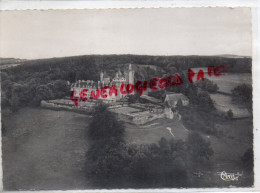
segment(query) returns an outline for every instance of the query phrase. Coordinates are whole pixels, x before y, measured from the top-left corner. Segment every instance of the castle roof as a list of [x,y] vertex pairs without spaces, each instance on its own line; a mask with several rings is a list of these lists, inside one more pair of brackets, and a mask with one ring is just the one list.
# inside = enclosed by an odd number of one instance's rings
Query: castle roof
[[119,68],[118,73],[119,78],[121,75],[122,77],[122,74]]
[[88,80],[86,81],[77,81],[73,86],[77,87],[86,88],[93,87],[91,88],[96,88],[105,86],[105,83],[101,82],[96,82],[92,80]]
[[[111,81],[111,77],[105,72],[107,71],[101,71],[102,76],[103,78],[103,82],[101,81],[96,82],[92,80],[86,80],[88,81],[83,80],[79,80],[74,83],[71,84],[71,87],[75,87],[88,88],[90,87],[95,88],[99,88],[108,85],[112,86],[111,85],[116,82],[123,82],[127,80],[128,80],[128,73],[125,71],[123,74],[120,69],[119,69],[114,78]],[[132,68],[131,63],[129,66],[129,70],[133,69]]]
[[111,77],[107,74],[106,70],[103,74],[104,74],[103,77],[105,78],[109,78]]

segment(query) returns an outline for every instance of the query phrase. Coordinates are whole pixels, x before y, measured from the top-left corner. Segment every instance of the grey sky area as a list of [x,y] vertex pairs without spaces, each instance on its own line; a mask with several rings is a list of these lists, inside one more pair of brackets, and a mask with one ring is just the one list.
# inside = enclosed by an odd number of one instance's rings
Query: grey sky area
[[250,8],[167,8],[162,9],[121,9],[99,10],[79,10],[9,11],[0,11],[0,57],[9,57],[29,59],[57,57],[79,55],[102,54],[124,54],[159,55],[209,55],[230,54],[248,56],[252,56],[251,39],[251,19]]

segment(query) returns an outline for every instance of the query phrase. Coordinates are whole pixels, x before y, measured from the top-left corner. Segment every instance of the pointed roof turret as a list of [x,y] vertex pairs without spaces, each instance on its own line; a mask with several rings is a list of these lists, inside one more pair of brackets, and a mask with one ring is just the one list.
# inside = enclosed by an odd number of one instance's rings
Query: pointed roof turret
[[121,71],[120,70],[119,68],[118,72],[118,76],[121,77],[122,75]]
[[129,70],[132,70],[132,66],[130,62],[129,66]]

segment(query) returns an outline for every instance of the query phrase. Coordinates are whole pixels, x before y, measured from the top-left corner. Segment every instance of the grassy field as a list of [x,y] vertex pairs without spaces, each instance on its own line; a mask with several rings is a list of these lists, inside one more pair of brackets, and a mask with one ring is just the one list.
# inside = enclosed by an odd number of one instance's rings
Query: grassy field
[[[234,73],[230,72],[220,76],[213,76],[215,75],[209,76],[207,72],[207,68],[200,68],[202,69],[203,69],[205,77],[206,78],[210,80],[211,80],[218,85],[220,93],[221,92],[225,92],[223,93],[231,94],[231,90],[235,88],[237,86],[245,83],[251,85],[252,83],[252,74],[250,73]],[[201,69],[199,68],[192,68],[194,71],[196,73]],[[194,82],[195,80],[195,79],[196,75],[194,78]]]
[[231,90],[240,85],[245,83],[251,85],[252,83],[252,74],[248,73],[227,73],[226,75],[215,77],[217,76],[213,76],[209,78],[211,80],[217,84],[219,88],[219,91],[222,92],[226,93],[231,94]]
[[[145,144],[158,143],[159,140],[163,137],[167,139],[172,139],[170,138],[186,140],[188,134],[188,130],[183,126],[181,122],[176,122],[172,120],[168,119],[164,118],[166,119],[158,119],[151,122],[142,127],[134,124],[131,124],[127,123],[126,126],[126,140],[128,143],[141,144]],[[171,128],[171,131],[174,136],[172,136],[170,132],[165,128]]]
[[[74,189],[90,189],[91,185],[85,175],[84,167],[85,159],[85,155],[88,148],[88,143],[86,139],[86,131],[90,119],[87,115],[64,111],[56,111],[47,109],[33,108],[24,108],[12,117],[4,119],[7,131],[2,141],[3,145],[3,156],[4,188],[7,190],[15,190]],[[192,178],[194,186],[205,186],[209,187],[218,186],[228,186],[219,177],[216,173],[221,171],[232,172],[238,171],[243,173],[241,166],[242,163],[240,158],[248,147],[252,146],[252,122],[247,118],[242,120],[234,120],[218,125],[219,129],[224,132],[224,136],[219,138],[212,136],[207,136],[202,134],[204,138],[210,141],[214,151],[214,155],[209,162],[201,163],[192,170],[199,170],[205,175],[200,178]],[[170,127],[175,138],[186,140],[189,131],[185,129],[180,121],[176,122],[166,119],[161,119],[150,123],[145,126],[139,127],[133,124],[126,123],[126,142],[138,144],[157,143],[162,136],[168,139],[173,137],[165,127]],[[241,181],[229,183],[230,185],[241,185]]]
[[8,119],[4,119],[6,126],[6,136],[4,136],[2,141],[3,145],[3,161],[4,183],[4,189],[10,190],[14,189],[18,190],[57,189],[80,189],[90,187],[84,173],[85,154],[88,146],[85,134],[88,118],[84,115],[76,113],[64,111],[56,111],[44,109],[38,109],[26,108]]
[[[13,116],[4,119],[6,127],[6,134],[3,138],[3,154],[4,188],[8,190],[17,189],[23,190],[52,189],[78,189],[91,188],[85,176],[84,170],[85,156],[88,146],[86,138],[86,132],[89,119],[87,115],[66,111],[56,111],[47,109],[35,108],[24,108]],[[138,144],[147,143],[157,143],[162,136],[168,139],[172,137],[166,127],[171,127],[174,134],[177,139],[185,139],[187,136],[187,131],[183,131],[183,127],[181,123],[174,123],[171,120],[163,119],[155,125],[143,127],[141,128],[135,125],[130,124],[126,124],[126,142]]]
[[[222,94],[219,93],[215,94],[210,94],[210,95],[212,99],[215,103],[215,107],[219,110],[225,112],[227,112],[230,108],[233,112],[233,114],[235,118],[247,117],[251,115],[250,114],[248,110],[244,106],[232,103],[232,99],[231,96],[229,96],[234,88],[242,84],[247,84],[252,85],[252,74],[250,73],[227,73],[223,75],[219,76],[209,76],[207,72],[207,68],[202,68],[205,74],[204,74],[207,79],[211,80],[218,85],[219,89],[218,91],[226,94]],[[197,72],[201,69],[199,68],[193,68],[194,72],[198,73]]]
[[248,110],[245,106],[236,104],[235,105],[232,101],[232,97],[227,95],[220,94],[216,93],[218,94],[210,94],[211,99],[215,102],[215,107],[219,110],[225,112],[226,112],[230,109],[231,109],[233,113],[233,117],[236,118],[246,117],[250,116],[250,114]]
[[[218,126],[221,131],[223,131],[224,136],[219,138],[212,136],[204,136],[204,138],[209,140],[214,151],[214,155],[211,157],[209,162],[201,163],[197,165],[196,170],[201,171],[204,175],[200,178],[194,179],[194,185],[197,185],[199,187],[203,186],[208,187],[206,186],[220,187],[235,186],[239,187],[244,186],[251,186],[252,180],[252,175],[248,174],[243,168],[243,165],[241,159],[244,153],[248,148],[252,148],[253,142],[253,126],[252,120],[248,119],[238,120],[229,121],[219,125]],[[238,181],[233,181],[229,182],[221,180],[217,172],[221,172],[225,171],[229,173],[236,173],[238,172],[243,174]]]

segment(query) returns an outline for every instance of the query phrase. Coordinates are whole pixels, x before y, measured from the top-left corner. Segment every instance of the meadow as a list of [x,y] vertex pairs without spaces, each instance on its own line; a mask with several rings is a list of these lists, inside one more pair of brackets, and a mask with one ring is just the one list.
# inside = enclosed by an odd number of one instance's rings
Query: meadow
[[[243,83],[251,84],[251,58],[234,58],[187,56],[160,57],[125,55],[121,56],[110,55],[112,56],[83,56],[26,61],[17,67],[5,69],[1,72],[2,94],[2,120],[5,127],[5,132],[2,138],[3,150],[3,160],[4,190],[26,190],[89,189],[94,188],[86,176],[86,153],[89,147],[89,143],[86,134],[90,120],[88,115],[65,111],[59,111],[39,108],[40,100],[46,100],[62,98],[69,95],[67,81],[72,82],[85,79],[98,80],[98,73],[104,68],[111,77],[119,67],[122,71],[124,64],[132,63],[137,66],[149,65],[149,68],[138,68],[135,75],[135,80],[148,80],[154,77],[159,77],[166,72],[172,74],[185,71],[189,68],[201,66],[228,64],[233,72],[219,77],[210,77],[219,87],[220,95],[215,95],[215,101],[219,101],[220,106],[231,106],[230,98],[224,96],[229,95],[234,87]],[[252,147],[252,122],[251,118],[236,120],[227,120],[217,126],[223,132],[222,136],[207,135],[198,130],[205,140],[210,141],[215,154],[207,162],[198,164],[195,168],[188,168],[192,187],[199,186],[212,187],[233,185],[240,186],[252,184],[252,180],[246,182],[242,180],[251,176],[245,173],[241,181],[228,183],[221,181],[217,173],[223,170],[230,172],[243,172],[241,158],[247,149]],[[185,120],[176,121],[164,119],[160,119],[141,127],[134,124],[125,123],[126,129],[125,139],[126,143],[145,144],[157,143],[163,137],[169,140],[173,137],[169,130],[173,133],[175,139],[186,140],[190,132],[181,123]],[[199,170],[205,175],[200,178],[192,176],[193,170]]]
[[[244,84],[252,85],[252,74],[250,73],[234,73],[230,72],[228,73],[223,74],[225,75],[217,76],[210,76],[206,73],[204,73],[205,78],[210,80],[217,84],[218,88],[218,93],[211,93],[210,96],[211,98],[214,102],[216,109],[222,112],[226,112],[230,110],[231,109],[233,113],[233,117],[236,118],[249,117],[251,114],[245,106],[246,105],[234,103],[232,100],[232,95],[231,97],[232,91],[233,89],[238,86]],[[196,74],[200,69],[202,69],[206,72],[207,72],[207,68],[192,68]]]
[[[88,142],[86,134],[88,128],[88,124],[90,119],[88,115],[67,111],[61,111],[39,108],[31,108],[27,107],[21,109],[16,113],[11,116],[4,118],[5,122],[6,132],[2,139],[3,147],[4,189],[9,190],[27,190],[62,189],[90,189],[92,185],[88,183],[88,179],[86,179],[84,167],[86,157],[85,156],[88,149]],[[163,137],[169,139],[171,136],[165,126],[174,126],[173,131],[177,139],[185,139],[187,136],[187,131],[183,132],[184,131],[181,123],[177,123],[173,125],[171,120],[161,120],[160,124],[152,128],[148,127],[140,128],[133,124],[126,123],[126,142],[134,144],[144,144],[157,143]]]
[[244,83],[251,85],[252,83],[252,74],[250,73],[227,73],[226,75],[217,77],[215,76],[210,77],[209,79],[216,83],[219,87],[219,92],[228,93],[226,94],[231,94],[231,90],[240,85]]
[[[6,133],[2,140],[3,146],[4,189],[8,190],[28,190],[61,189],[91,189],[91,185],[85,174],[85,156],[89,146],[86,133],[90,119],[88,115],[65,111],[59,111],[37,108],[23,108],[11,117],[5,118]],[[215,154],[213,156],[209,162],[200,163],[192,170],[198,170],[202,172],[204,176],[200,178],[194,176],[190,176],[193,186],[205,186],[210,187],[227,185],[227,183],[221,181],[217,173],[223,170],[241,172],[242,163],[240,158],[251,145],[252,139],[252,121],[249,119],[228,121],[217,126],[225,133],[222,137],[208,136],[202,133],[201,134],[205,139],[210,141]],[[168,139],[173,137],[165,127],[171,127],[175,139],[179,139],[186,140],[187,136],[190,131],[184,128],[181,121],[173,122],[171,120],[161,119],[158,124],[149,123],[146,127],[139,127],[133,124],[125,123],[126,129],[125,139],[127,143],[140,144],[158,143],[161,137]],[[241,181],[237,182],[233,182],[230,184],[241,186]],[[245,173],[243,179],[249,178]]]
[[86,115],[65,111],[58,111],[36,108],[24,108],[12,116],[5,119],[6,129],[6,134],[2,137],[3,149],[3,159],[4,189],[9,190],[18,190],[61,189],[80,189],[90,187],[86,178],[84,170],[85,156],[88,146],[85,133],[88,122],[88,119]]
[[220,111],[225,112],[229,111],[231,109],[233,113],[233,117],[235,118],[239,118],[246,117],[250,116],[250,113],[246,107],[245,109],[245,106],[237,104],[234,104],[232,101],[232,97],[230,96],[217,93],[218,94],[210,94],[211,99],[214,101],[215,101],[215,105],[216,109]]
[[[244,83],[251,85],[252,83],[252,74],[250,73],[246,73],[230,72],[228,73],[223,74],[225,75],[217,76],[210,76],[206,73],[204,74],[205,78],[206,78],[212,81],[218,85],[219,89],[218,91],[227,94],[231,94],[232,89],[233,89],[239,85],[243,84]],[[206,71],[207,73],[207,68],[191,68],[193,69],[195,73],[199,71],[199,69],[203,69],[205,73]]]

